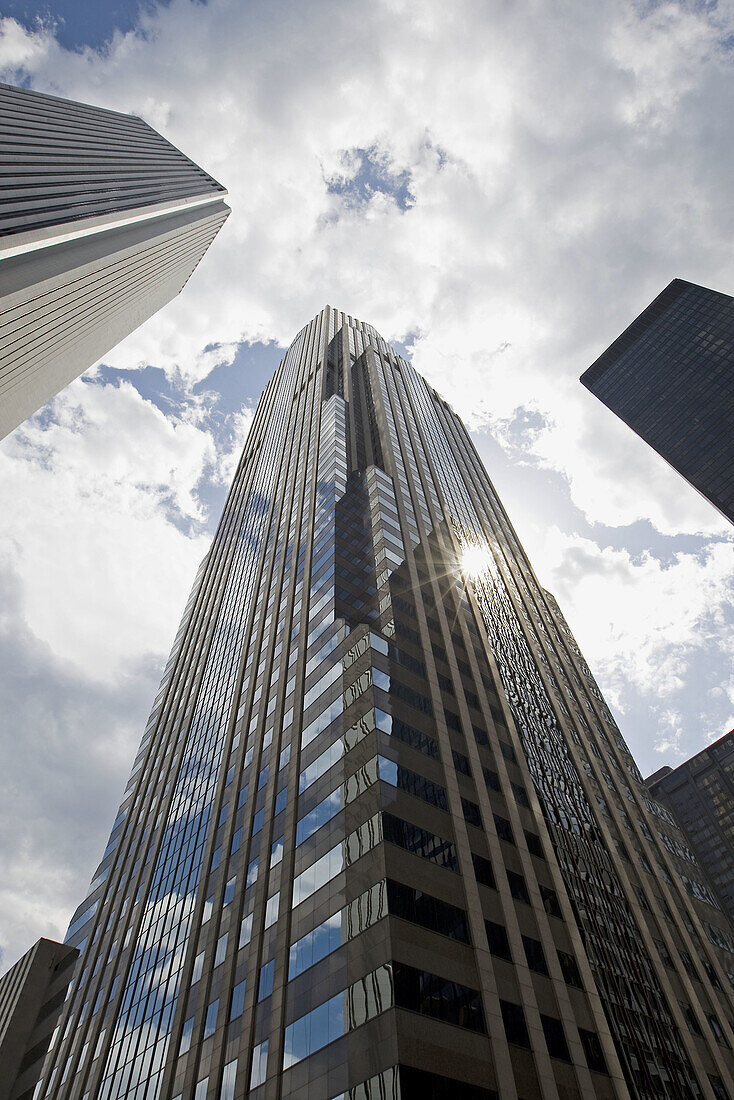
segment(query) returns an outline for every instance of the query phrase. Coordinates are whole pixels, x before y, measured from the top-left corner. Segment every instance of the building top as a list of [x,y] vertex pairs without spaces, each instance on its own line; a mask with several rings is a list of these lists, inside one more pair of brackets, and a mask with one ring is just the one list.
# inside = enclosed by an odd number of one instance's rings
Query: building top
[[726,757],[734,753],[734,728],[674,769],[668,766],[663,767],[645,779],[645,785],[651,788],[669,776],[682,777],[692,775],[712,765],[717,765]]
[[195,199],[220,200],[226,193],[225,188],[139,117],[0,83],[0,170],[4,174],[3,199],[0,214],[0,238],[44,231],[44,237],[57,226],[151,206],[158,207]]

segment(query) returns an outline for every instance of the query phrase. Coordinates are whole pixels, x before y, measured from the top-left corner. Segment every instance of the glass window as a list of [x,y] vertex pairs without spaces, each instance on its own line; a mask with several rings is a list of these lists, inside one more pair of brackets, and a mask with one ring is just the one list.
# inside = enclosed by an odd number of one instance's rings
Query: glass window
[[327,1045],[345,1033],[345,1024],[344,1009],[345,993],[339,993],[285,1028],[283,1069],[286,1069]]
[[524,877],[521,875],[508,869],[507,876],[511,895],[518,900],[530,905],[530,899]]
[[387,879],[388,910],[391,914],[441,934],[468,944],[470,939],[467,917],[465,911],[422,891],[390,879]]
[[522,939],[528,966],[532,970],[543,975],[548,976],[548,970],[543,948],[541,942],[531,937],[523,935]]
[[566,983],[579,988],[583,988],[583,984],[578,965],[575,958],[571,955],[560,950],[557,952],[563,976]]
[[563,919],[563,917],[558,897],[554,890],[540,883],[539,885],[542,901],[547,914],[555,917],[559,919]]
[[492,889],[496,889],[496,883],[491,862],[486,858],[476,853],[472,852],[472,859],[476,881]]
[[233,899],[235,891],[236,879],[235,875],[226,882],[223,898],[223,906],[226,907]]
[[506,819],[498,814],[494,814],[493,816],[498,838],[508,843],[515,844],[514,836],[510,822]]
[[233,1020],[241,1016],[244,1008],[244,1004],[246,988],[246,981],[244,980],[233,987],[229,1020]]
[[205,1100],[208,1087],[209,1079],[208,1075],[197,1083],[194,1095],[194,1100]]
[[508,1043],[512,1043],[526,1048],[531,1049],[530,1039],[522,1006],[501,1000],[500,1005],[503,1022]]
[[511,950],[505,926],[485,919],[485,925],[490,953],[511,962],[512,958]]
[[226,933],[217,940],[214,962],[214,966],[215,968],[223,963],[226,957],[228,934]]
[[463,797],[461,799],[462,810],[465,821],[469,824],[478,828],[482,828],[482,822],[479,808],[477,804],[470,800]]
[[341,911],[328,918],[290,946],[288,978],[290,980],[319,961],[338,948],[342,942],[342,915]]
[[267,899],[266,906],[264,927],[269,928],[277,920],[279,909],[280,892],[277,892]]
[[182,1054],[190,1050],[194,1022],[194,1018],[192,1016],[183,1023],[182,1035],[179,1050],[179,1054]]
[[561,1021],[555,1018],[541,1014],[540,1018],[550,1056],[567,1062],[571,1062],[571,1058],[564,1031]]
[[295,878],[293,886],[293,898],[292,903],[294,907],[317,890],[341,871],[344,865],[343,845],[340,843],[333,848]]
[[249,913],[242,920],[240,928],[240,934],[238,944],[238,948],[242,948],[250,942],[252,931],[253,917],[253,913]]
[[274,959],[271,959],[260,968],[260,975],[258,989],[258,1000],[262,1000],[271,994],[273,989],[274,969]]
[[237,1058],[226,1064],[224,1068],[219,1100],[233,1100],[234,1094],[237,1066]]
[[340,737],[299,774],[299,793],[305,790],[317,779],[328,771],[344,754],[344,743]]
[[296,846],[300,845],[337,814],[343,808],[342,786],[331,792],[315,807],[298,821],[296,833]]
[[480,995],[477,991],[427,972],[415,969],[397,961],[393,966],[395,1005],[476,1031],[484,1032],[485,1028]]
[[441,786],[424,777],[417,774],[392,760],[380,755],[378,758],[380,779],[399,789],[404,791],[429,803],[444,811],[448,811],[448,803],[445,789]]
[[260,1085],[266,1080],[267,1072],[268,1046],[268,1040],[266,1040],[253,1048],[250,1087],[252,1089]]
[[384,840],[404,849],[454,871],[458,871],[458,858],[453,843],[415,825],[384,811],[382,815]]
[[203,1039],[206,1039],[212,1035],[216,1029],[216,1025],[219,1002],[217,998],[208,1005],[205,1019]]
[[608,1074],[608,1069],[599,1038],[597,1033],[587,1030],[579,1028],[579,1036],[582,1044],[589,1069],[601,1073]]

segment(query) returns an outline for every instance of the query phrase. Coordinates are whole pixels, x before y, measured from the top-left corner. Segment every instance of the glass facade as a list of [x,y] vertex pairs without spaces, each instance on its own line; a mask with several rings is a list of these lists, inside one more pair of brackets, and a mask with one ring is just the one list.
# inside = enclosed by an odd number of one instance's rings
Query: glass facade
[[262,398],[213,544],[197,575],[107,849],[66,937],[82,954],[36,1100],[157,1100],[238,1098],[300,1100],[551,1097],[709,1098],[734,1094],[731,1057],[733,939],[727,918],[671,814],[651,797],[554,599],[540,587],[464,428],[452,410],[370,326],[328,307],[299,333]]
[[676,278],[581,377],[582,383],[663,457],[730,520],[734,520],[734,298]]

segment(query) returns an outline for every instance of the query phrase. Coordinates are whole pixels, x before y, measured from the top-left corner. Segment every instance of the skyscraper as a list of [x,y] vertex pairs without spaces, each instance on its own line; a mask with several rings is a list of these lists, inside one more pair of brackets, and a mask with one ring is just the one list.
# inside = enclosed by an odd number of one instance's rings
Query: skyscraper
[[211,550],[200,567],[101,863],[66,937],[82,953],[57,1042],[47,1060],[38,1097],[71,1100],[213,1099],[370,1100],[625,1097],[723,1100],[734,1095],[730,993],[734,972],[732,929],[669,812],[651,797],[555,601],[540,587],[459,417],[371,327],[327,306],[298,334],[261,399]]
[[0,439],[8,433],[176,295],[181,290],[228,215],[224,188],[139,118],[0,83],[0,165],[4,171],[0,209]]
[[646,785],[654,796],[670,808],[688,835],[730,918],[734,920],[734,729],[676,768],[665,767],[646,779]]
[[679,472],[729,520],[734,521],[734,298],[675,278],[581,377],[581,382]]

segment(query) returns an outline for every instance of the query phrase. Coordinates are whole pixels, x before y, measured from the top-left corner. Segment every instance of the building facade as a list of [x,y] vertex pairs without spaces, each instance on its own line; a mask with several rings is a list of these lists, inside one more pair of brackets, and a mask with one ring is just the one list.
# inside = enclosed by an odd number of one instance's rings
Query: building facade
[[200,567],[101,863],[66,937],[82,953],[58,1038],[47,1060],[37,1100],[239,1100],[363,1100],[653,1098],[734,1100],[731,1043],[734,944],[729,923],[669,811],[650,795],[556,603],[540,586],[461,421],[433,389],[368,325],[327,307],[298,334],[260,401],[211,549]]
[[652,795],[670,808],[686,832],[730,919],[734,921],[734,729],[675,769],[665,767],[647,778],[646,784]]
[[139,118],[0,83],[0,166],[4,175],[0,207],[0,439],[180,292],[229,213],[223,187]]
[[679,472],[728,519],[734,523],[734,307],[733,297],[675,278],[581,377],[581,382]]
[[42,938],[12,967],[0,979],[0,1100],[31,1100],[42,1070],[44,1058],[48,1051],[79,953],[72,947]]

